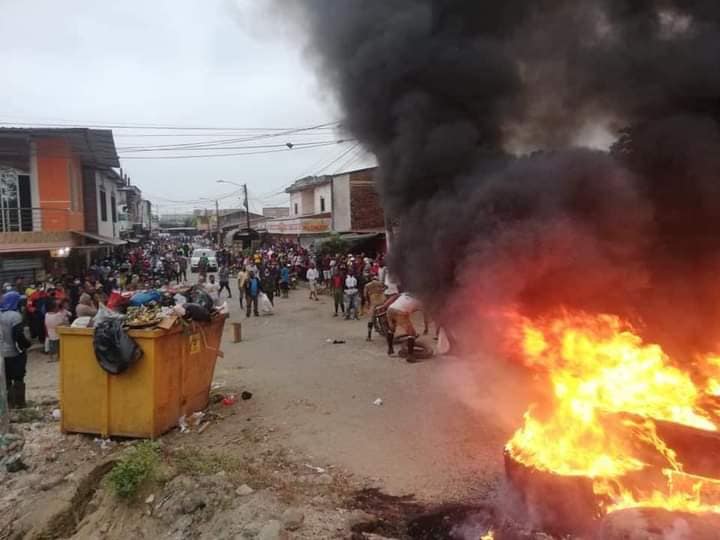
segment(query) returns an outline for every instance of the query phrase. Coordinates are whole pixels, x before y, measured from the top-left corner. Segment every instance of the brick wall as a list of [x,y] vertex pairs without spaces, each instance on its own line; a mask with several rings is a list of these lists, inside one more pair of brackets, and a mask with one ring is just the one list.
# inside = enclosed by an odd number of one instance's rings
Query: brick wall
[[380,198],[375,188],[374,174],[377,169],[368,169],[366,170],[350,173],[350,194],[351,228],[354,231],[360,231],[374,229],[380,229],[384,227],[384,214],[380,202]]

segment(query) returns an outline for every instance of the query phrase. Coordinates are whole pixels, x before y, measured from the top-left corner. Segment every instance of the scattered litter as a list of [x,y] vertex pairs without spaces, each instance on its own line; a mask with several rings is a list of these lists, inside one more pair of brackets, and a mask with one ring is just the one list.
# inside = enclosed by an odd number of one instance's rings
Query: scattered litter
[[153,494],[152,494],[148,496],[145,501],[146,504],[151,504],[153,503],[155,499],[155,495]]
[[198,426],[201,422],[205,415],[205,413],[200,411],[194,413],[187,419],[187,423],[188,427]]
[[326,472],[326,469],[325,469],[321,467],[313,466],[309,464],[304,464],[305,467],[312,470],[317,473],[320,474],[322,474]]
[[243,391],[241,394],[242,401],[243,400],[248,400],[252,398],[253,396],[253,394],[251,392],[247,391]]
[[229,406],[234,405],[237,401],[237,400],[236,396],[231,394],[231,395],[226,396],[222,401],[223,405],[225,406]]
[[206,422],[199,426],[198,433],[203,433],[207,428],[210,424],[209,420],[208,422]]
[[344,344],[347,342],[344,340],[336,339],[332,339],[328,338],[326,341],[327,343],[332,344]]
[[53,410],[51,414],[53,419],[56,420],[60,420],[61,418],[61,410],[58,408],[57,408]]
[[218,381],[212,383],[211,388],[212,390],[216,390],[221,388],[225,386],[225,381]]
[[185,414],[178,419],[178,426],[180,430],[181,433],[185,433],[189,431],[186,421],[186,419]]
[[383,400],[380,398],[378,398],[372,403],[376,406],[382,406],[383,404]]
[[94,443],[99,446],[101,450],[106,450],[113,447],[116,443],[110,439],[96,438],[95,437],[94,442]]

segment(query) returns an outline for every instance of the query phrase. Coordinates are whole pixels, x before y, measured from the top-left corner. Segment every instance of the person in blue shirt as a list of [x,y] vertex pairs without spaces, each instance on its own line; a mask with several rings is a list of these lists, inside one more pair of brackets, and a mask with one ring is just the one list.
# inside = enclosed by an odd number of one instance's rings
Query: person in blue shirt
[[283,298],[288,298],[289,287],[290,281],[290,270],[289,265],[284,265],[280,271],[280,285],[282,293]]
[[260,279],[256,276],[254,271],[250,271],[249,276],[245,284],[246,308],[246,316],[251,317],[251,306],[254,316],[259,316],[258,307],[258,298],[263,289]]

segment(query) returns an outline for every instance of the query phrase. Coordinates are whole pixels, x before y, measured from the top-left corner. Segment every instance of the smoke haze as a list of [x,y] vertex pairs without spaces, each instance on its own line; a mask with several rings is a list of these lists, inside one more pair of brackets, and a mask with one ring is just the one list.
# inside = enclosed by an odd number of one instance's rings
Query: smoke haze
[[[320,74],[334,89],[345,116],[345,127],[379,158],[380,189],[386,211],[400,224],[389,265],[404,287],[421,295],[444,321],[457,314],[472,314],[487,306],[518,306],[523,313],[538,314],[561,307],[617,313],[643,323],[645,336],[684,353],[715,348],[720,317],[720,131],[717,124],[720,107],[720,3],[710,0],[508,0],[501,2],[470,0],[299,0],[283,10],[302,25]],[[600,126],[617,138],[610,151],[575,148],[583,134]]]

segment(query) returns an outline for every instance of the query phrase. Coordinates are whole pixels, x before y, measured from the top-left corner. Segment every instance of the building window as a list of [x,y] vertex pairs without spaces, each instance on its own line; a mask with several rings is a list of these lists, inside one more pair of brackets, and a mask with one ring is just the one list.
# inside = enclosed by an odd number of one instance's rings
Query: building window
[[108,217],[107,214],[107,198],[106,193],[103,189],[99,191],[100,197],[100,213],[102,222],[107,222]]
[[294,203],[294,214],[297,215],[298,215],[298,204],[296,203]]
[[320,197],[320,212],[323,213],[325,212],[325,199],[324,197]]
[[111,195],[111,211],[112,221],[113,223],[117,223],[118,219],[117,218],[117,204],[116,199],[114,195]]

